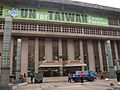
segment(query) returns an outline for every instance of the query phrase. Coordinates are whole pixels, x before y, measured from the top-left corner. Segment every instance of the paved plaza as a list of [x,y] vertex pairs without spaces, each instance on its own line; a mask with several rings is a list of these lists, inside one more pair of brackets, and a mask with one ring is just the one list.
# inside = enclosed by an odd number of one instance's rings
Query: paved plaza
[[[78,82],[80,83],[73,83],[75,82],[69,83],[67,81],[67,77],[52,77],[48,78],[44,78],[44,82],[39,84],[31,84],[29,78],[27,82],[29,83],[28,84],[18,85],[16,88],[14,85],[14,90],[120,90],[120,89],[112,89],[115,88],[119,88],[119,84],[118,86],[117,83],[116,79],[102,80],[98,80],[98,79],[93,82],[88,82],[86,81],[83,83]],[[110,86],[110,83],[114,83],[115,86]]]

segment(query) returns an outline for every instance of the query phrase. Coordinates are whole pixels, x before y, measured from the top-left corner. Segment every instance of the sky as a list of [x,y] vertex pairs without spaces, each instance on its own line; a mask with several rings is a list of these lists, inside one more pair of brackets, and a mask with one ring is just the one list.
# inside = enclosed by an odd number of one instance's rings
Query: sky
[[72,1],[77,1],[90,3],[102,5],[107,6],[113,7],[120,8],[120,0],[74,0]]

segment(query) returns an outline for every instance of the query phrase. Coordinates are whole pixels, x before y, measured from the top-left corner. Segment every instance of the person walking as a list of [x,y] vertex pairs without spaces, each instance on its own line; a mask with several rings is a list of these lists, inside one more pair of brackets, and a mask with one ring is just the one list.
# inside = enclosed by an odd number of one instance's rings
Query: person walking
[[120,70],[117,70],[116,74],[117,76],[117,81],[120,82]]
[[83,72],[81,72],[80,77],[81,84],[82,83],[84,83],[84,76]]
[[30,76],[31,78],[31,83],[33,83],[34,76],[32,72]]
[[71,82],[71,73],[68,73],[68,82]]

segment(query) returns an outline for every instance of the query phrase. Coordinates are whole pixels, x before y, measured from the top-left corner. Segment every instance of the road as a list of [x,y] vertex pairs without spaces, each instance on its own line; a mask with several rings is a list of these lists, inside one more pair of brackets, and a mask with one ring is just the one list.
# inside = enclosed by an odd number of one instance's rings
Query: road
[[[52,78],[51,80],[50,78],[46,80],[42,83],[40,84],[29,84],[21,86],[20,86],[17,88],[13,90],[107,90],[109,88],[113,88],[111,87],[110,87],[110,83],[114,83],[115,85],[115,86],[119,87],[117,84],[116,80],[115,79],[107,80],[96,80],[93,82],[76,83],[72,82],[73,83],[68,83],[67,80],[62,78],[63,79]],[[112,90],[114,89],[110,89]],[[120,90],[119,88],[118,90]]]

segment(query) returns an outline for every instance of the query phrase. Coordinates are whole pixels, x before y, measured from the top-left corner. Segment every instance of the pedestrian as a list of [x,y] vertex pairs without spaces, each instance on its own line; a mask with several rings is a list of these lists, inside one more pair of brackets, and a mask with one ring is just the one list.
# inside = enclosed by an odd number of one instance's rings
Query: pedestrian
[[24,78],[26,78],[26,74],[24,72],[23,76],[24,74]]
[[80,77],[81,84],[82,83],[84,83],[84,76],[83,72],[81,72]]
[[19,78],[21,83],[23,83],[24,82],[23,75],[20,75]]
[[101,74],[101,80],[106,78],[104,78],[104,73],[102,71]]
[[71,73],[68,73],[68,82],[71,82],[71,77],[72,77]]
[[117,70],[116,74],[117,76],[117,81],[120,82],[120,70]]
[[99,76],[101,80],[104,79],[105,79],[104,74],[101,70],[99,73]]
[[23,74],[24,78],[24,83],[26,80],[26,74],[25,73]]
[[34,76],[32,72],[30,76],[31,78],[31,83],[33,83]]

